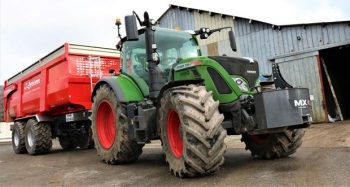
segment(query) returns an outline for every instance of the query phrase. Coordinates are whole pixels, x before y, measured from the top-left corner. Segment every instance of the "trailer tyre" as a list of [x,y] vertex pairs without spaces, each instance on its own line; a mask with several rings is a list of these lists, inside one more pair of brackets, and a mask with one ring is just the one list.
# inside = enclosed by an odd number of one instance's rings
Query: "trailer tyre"
[[212,92],[207,92],[204,86],[192,85],[187,86],[181,86],[172,88],[165,92],[161,102],[161,106],[159,112],[159,122],[162,145],[170,171],[176,176],[181,177],[193,177],[201,175],[207,175],[216,172],[224,161],[224,154],[226,150],[226,145],[224,142],[226,135],[226,130],[221,126],[224,116],[219,112],[218,108],[219,102],[213,100]]
[[129,163],[134,161],[138,159],[142,152],[143,145],[137,144],[137,142],[133,141],[128,138],[128,125],[126,113],[124,108],[118,103],[117,98],[115,94],[111,88],[107,85],[102,85],[96,92],[96,94],[93,100],[92,113],[92,125],[93,139],[95,143],[95,147],[97,151],[97,153],[101,160],[109,164],[120,164]]
[[42,122],[38,123],[35,119],[31,119],[27,121],[25,129],[25,142],[26,148],[29,154],[32,155],[48,153],[51,150],[52,146],[52,140],[51,127],[49,123],[46,123]]
[[74,149],[78,146],[77,145],[73,139],[69,136],[61,136],[57,139],[59,139],[59,142],[61,146],[64,150]]
[[15,153],[18,154],[27,153],[26,147],[25,144],[25,123],[21,122],[15,122],[14,124],[14,128],[12,132],[12,146]]
[[302,143],[302,139],[305,133],[304,129],[296,129],[292,130],[285,130],[284,132],[267,134],[255,135],[243,134],[241,139],[246,145],[246,150],[250,150],[253,157],[263,159],[270,159],[277,158],[286,157],[296,152],[296,150],[300,147]]

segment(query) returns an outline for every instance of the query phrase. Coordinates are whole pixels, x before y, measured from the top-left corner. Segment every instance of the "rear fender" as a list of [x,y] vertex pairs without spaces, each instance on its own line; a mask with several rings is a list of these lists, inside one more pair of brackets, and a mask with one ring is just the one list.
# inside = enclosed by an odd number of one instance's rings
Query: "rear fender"
[[144,100],[144,96],[142,92],[136,83],[129,77],[125,75],[121,74],[119,74],[121,75],[102,78],[96,85],[92,93],[91,100],[93,103],[93,99],[96,94],[96,92],[99,88],[101,86],[105,84],[106,84],[111,87],[117,98],[119,102],[126,102],[124,103],[131,102],[137,102],[142,101]]

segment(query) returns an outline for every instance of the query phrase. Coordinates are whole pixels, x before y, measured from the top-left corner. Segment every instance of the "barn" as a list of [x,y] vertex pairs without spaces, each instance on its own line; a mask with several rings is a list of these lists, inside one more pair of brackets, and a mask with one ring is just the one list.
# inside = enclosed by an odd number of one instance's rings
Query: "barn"
[[285,79],[294,87],[306,87],[310,89],[310,97],[312,101],[314,122],[326,122],[336,120],[343,120],[350,119],[350,96],[350,89],[346,88],[350,85],[350,80],[347,76],[347,64],[350,63],[350,20],[333,22],[309,23],[304,23],[289,25],[277,25],[256,20],[209,11],[175,5],[170,5],[168,9],[162,14],[158,20],[160,27],[182,30],[194,30],[204,27],[212,28],[227,27],[232,27],[235,33],[238,51],[233,53],[230,48],[228,36],[226,32],[221,32],[212,36],[206,40],[200,40],[199,43],[203,55],[221,55],[250,57],[256,59],[259,63],[260,72],[263,74],[271,74],[272,68],[272,63],[278,63]]

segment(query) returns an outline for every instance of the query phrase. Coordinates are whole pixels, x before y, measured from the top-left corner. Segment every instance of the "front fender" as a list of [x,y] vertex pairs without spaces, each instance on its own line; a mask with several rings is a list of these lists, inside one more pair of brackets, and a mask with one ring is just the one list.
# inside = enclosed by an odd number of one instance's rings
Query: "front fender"
[[[214,60],[207,57],[196,57],[194,58],[190,58],[180,61],[178,65],[174,69],[174,80],[178,81],[182,80],[203,79],[205,87],[208,91],[212,91],[214,100],[219,101],[220,104],[231,103],[237,101],[242,94],[242,92],[235,82],[233,81],[232,77],[219,63]],[[215,77],[211,75],[209,71],[212,70],[217,76]],[[225,90],[221,92],[220,91],[223,86]],[[214,77],[218,81],[215,81]]]
[[[195,79],[191,80],[185,80],[171,81],[164,85],[160,91],[158,97],[157,96],[157,101],[158,105],[160,104],[160,101],[163,96],[164,92],[170,88],[178,86],[193,84],[196,84],[203,83],[204,80],[202,79]],[[159,106],[157,106],[159,107],[161,106]]]
[[137,102],[142,101],[144,100],[144,96],[142,92],[136,83],[129,77],[125,75],[121,74],[120,75],[102,78],[96,85],[92,93],[91,100],[93,103],[93,99],[96,94],[96,92],[100,86],[106,84],[110,86],[116,95],[119,102]]

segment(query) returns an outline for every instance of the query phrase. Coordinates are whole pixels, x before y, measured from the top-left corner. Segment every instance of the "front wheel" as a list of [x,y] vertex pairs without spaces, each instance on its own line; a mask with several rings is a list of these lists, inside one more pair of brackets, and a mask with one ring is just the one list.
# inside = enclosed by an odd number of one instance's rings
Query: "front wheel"
[[224,117],[218,110],[218,103],[213,100],[211,92],[207,92],[204,86],[190,85],[188,86],[181,86],[172,88],[165,92],[161,102],[161,107],[159,111],[159,120],[163,150],[166,156],[166,160],[169,165],[170,170],[175,176],[182,177],[192,177],[200,175],[205,175],[213,173],[218,170],[224,161],[224,154],[226,150],[226,146],[224,140],[226,136],[226,132],[221,125]]
[[286,157],[296,152],[297,149],[301,146],[302,142],[302,138],[306,132],[302,129],[295,129],[293,130],[286,130],[282,132],[278,133],[265,134],[255,135],[243,134],[241,139],[246,145],[246,149],[250,150],[253,157],[264,159],[270,159],[277,158]]
[[92,131],[96,149],[97,153],[101,160],[109,164],[113,164],[128,163],[137,160],[142,152],[143,145],[136,144],[138,142],[133,141],[128,138],[128,127],[127,118],[125,113],[125,109],[118,103],[117,98],[112,89],[107,85],[103,85],[96,91],[96,95],[93,100],[92,111]]

